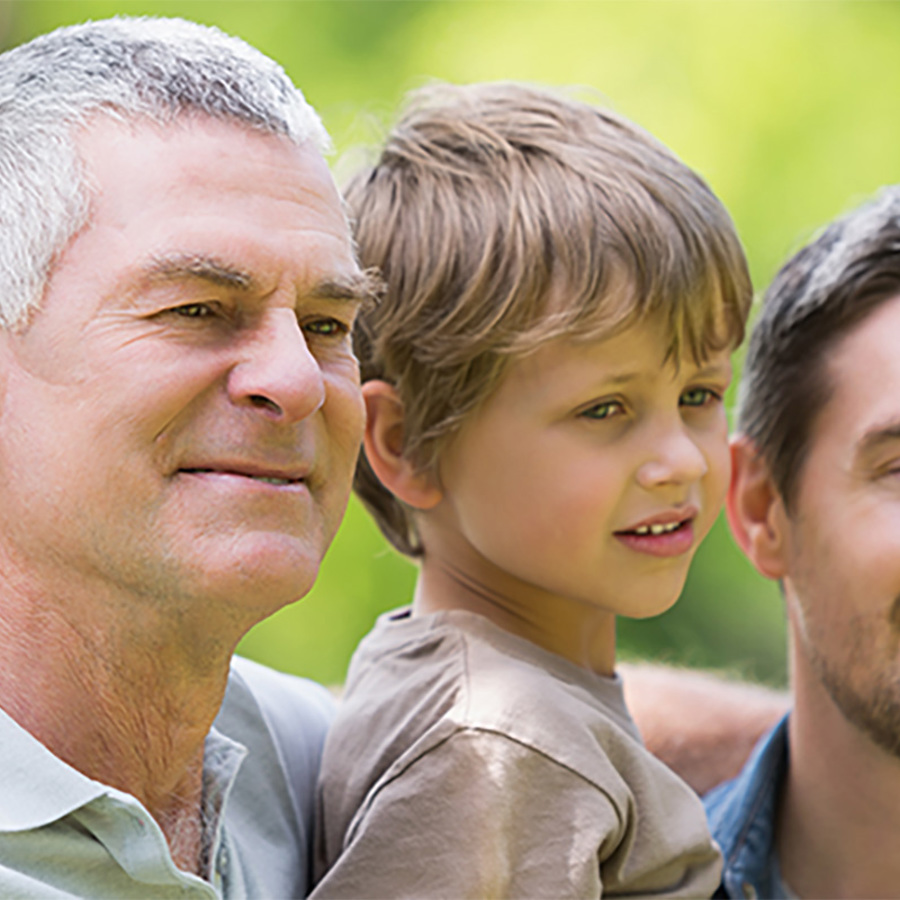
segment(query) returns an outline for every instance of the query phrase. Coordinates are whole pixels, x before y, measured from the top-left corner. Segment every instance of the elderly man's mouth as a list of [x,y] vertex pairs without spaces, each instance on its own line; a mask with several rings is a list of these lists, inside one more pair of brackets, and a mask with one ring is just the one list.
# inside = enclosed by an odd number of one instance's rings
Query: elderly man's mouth
[[285,473],[268,471],[257,471],[243,468],[221,467],[192,467],[179,469],[177,473],[217,479],[239,479],[281,487],[300,485],[304,484],[306,480],[306,474]]

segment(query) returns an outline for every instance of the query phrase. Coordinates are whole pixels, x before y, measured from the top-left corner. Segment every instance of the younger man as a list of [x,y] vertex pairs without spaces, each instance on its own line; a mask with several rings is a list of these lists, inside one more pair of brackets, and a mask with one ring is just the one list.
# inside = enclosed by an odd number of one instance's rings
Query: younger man
[[742,383],[739,428],[733,449],[735,473],[728,499],[729,524],[740,547],[763,575],[781,581],[788,620],[794,710],[762,743],[740,777],[708,797],[709,819],[727,852],[725,896],[900,898],[900,862],[896,850],[900,829],[900,599],[900,477],[900,356],[900,188],[894,186],[832,224],[787,262],[770,286],[750,344]]
[[751,292],[743,255],[728,215],[703,182],[653,139],[616,115],[515,84],[421,91],[392,133],[376,167],[359,175],[348,190],[362,262],[382,269],[388,295],[363,320],[358,339],[369,422],[356,487],[389,540],[422,564],[413,605],[382,618],[354,656],[341,715],[326,748],[320,799],[317,897],[585,897],[620,894],[708,897],[718,884],[719,856],[695,794],[642,748],[615,674],[615,617],[659,614],[678,598],[692,554],[718,514],[729,474],[723,396],[730,379],[729,353],[741,338]]

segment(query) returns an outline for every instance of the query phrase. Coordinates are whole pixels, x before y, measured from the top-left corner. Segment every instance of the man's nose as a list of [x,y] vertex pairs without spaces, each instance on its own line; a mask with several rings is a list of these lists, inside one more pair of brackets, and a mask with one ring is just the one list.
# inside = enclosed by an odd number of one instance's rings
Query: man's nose
[[277,309],[268,313],[244,344],[240,359],[230,372],[228,380],[228,393],[235,404],[257,408],[276,420],[295,422],[310,416],[323,405],[325,398],[325,385],[320,363],[310,350],[293,310]]
[[642,487],[651,488],[667,484],[682,484],[691,483],[702,478],[708,472],[708,462],[706,456],[698,442],[681,420],[680,420],[664,428],[656,429],[648,438],[647,445],[650,449],[638,467],[637,480]]

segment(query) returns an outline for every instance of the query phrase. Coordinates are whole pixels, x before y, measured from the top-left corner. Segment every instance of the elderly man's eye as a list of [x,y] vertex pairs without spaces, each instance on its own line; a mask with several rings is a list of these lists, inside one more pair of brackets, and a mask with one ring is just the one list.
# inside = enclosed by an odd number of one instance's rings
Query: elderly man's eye
[[349,332],[349,328],[346,323],[334,318],[323,318],[309,321],[303,324],[304,331],[319,336],[329,337],[336,336],[343,336]]
[[206,318],[214,315],[214,311],[208,303],[192,303],[179,306],[171,310],[175,314],[187,318]]

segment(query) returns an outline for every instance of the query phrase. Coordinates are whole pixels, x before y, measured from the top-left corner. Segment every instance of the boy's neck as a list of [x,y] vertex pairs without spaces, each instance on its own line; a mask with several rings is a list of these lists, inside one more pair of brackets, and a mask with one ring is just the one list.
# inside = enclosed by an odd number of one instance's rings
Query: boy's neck
[[509,590],[498,591],[495,586],[488,587],[470,574],[426,555],[422,562],[413,603],[413,615],[418,616],[449,610],[459,610],[481,615],[499,628],[535,644],[597,674],[612,676],[615,665],[615,615],[572,600],[541,595],[528,585],[509,585]]

